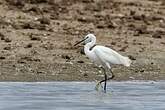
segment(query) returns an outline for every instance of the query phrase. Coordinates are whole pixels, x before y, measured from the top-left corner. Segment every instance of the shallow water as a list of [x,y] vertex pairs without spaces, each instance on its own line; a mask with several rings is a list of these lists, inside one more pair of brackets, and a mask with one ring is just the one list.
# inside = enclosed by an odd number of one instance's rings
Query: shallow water
[[51,82],[29,83],[24,83],[2,82],[0,84],[0,110],[129,110],[165,110],[165,82],[164,81],[160,82],[108,82],[108,89],[106,94],[100,91],[99,92],[94,90],[95,84],[94,82]]

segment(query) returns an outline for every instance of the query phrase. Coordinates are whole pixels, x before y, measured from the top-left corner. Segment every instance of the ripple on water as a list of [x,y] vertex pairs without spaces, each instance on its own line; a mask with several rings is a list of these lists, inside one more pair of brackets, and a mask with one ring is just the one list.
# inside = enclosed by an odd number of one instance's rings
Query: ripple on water
[[147,110],[165,110],[165,81],[155,82],[141,82],[135,81],[137,82],[108,82],[108,90],[106,94],[100,91],[94,91],[95,82],[49,82],[27,83],[12,83],[4,82],[0,83],[0,110],[11,110],[9,109],[16,110],[47,110],[45,109],[53,110],[57,109],[58,110],[74,110],[72,109],[81,110],[87,109],[90,110],[107,110],[111,109],[116,110],[128,110],[128,108],[131,110],[140,110],[138,109]]

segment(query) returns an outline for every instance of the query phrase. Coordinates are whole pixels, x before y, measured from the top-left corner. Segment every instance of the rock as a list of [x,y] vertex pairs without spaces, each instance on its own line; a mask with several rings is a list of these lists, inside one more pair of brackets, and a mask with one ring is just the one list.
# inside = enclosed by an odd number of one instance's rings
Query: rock
[[153,33],[152,37],[154,38],[158,38],[161,39],[162,37],[160,33],[158,32],[154,32],[156,33]]
[[21,59],[20,58],[17,62],[17,63],[21,63],[22,64],[27,62]]
[[105,28],[105,26],[101,24],[99,24],[98,23],[97,28],[102,29],[100,28]]
[[26,22],[20,26],[24,29],[34,29],[33,23],[27,22]]
[[146,16],[143,14],[135,14],[135,12],[133,12],[129,14],[134,14],[132,15],[134,20],[145,20]]
[[26,7],[22,10],[25,12],[34,12],[38,14],[41,14],[40,8],[36,6],[29,6],[27,7]]
[[142,20],[142,17],[138,15],[134,15],[133,18],[135,20]]
[[70,56],[66,55],[64,55],[60,56],[64,59],[70,60],[72,58]]
[[50,19],[46,17],[43,17],[37,20],[40,21],[41,24],[45,24],[49,25],[50,23]]
[[30,2],[34,4],[35,2],[35,4],[38,3],[46,3],[50,0],[29,0]]
[[0,56],[0,59],[7,59],[3,56]]
[[0,36],[1,40],[5,40],[5,35],[1,33],[0,32]]
[[92,22],[93,19],[89,17],[85,17],[83,16],[76,19],[81,22],[88,22],[88,23]]
[[125,51],[128,47],[128,45],[125,46],[118,50],[121,51],[125,52]]
[[96,26],[96,27],[100,29],[105,28],[106,28],[106,25],[104,21],[101,21],[97,23]]
[[152,20],[155,21],[164,19],[160,16],[152,16]]
[[23,29],[21,28],[26,29],[35,29],[42,30],[46,30],[46,25],[44,24],[40,24],[32,21],[30,22],[24,22],[23,24],[19,25],[18,24],[14,25],[14,28],[18,29],[16,28],[20,29],[19,28]]
[[116,45],[116,42],[112,41],[111,44],[112,45]]
[[9,46],[5,47],[4,46],[4,50],[10,50],[12,48]]
[[4,41],[7,42],[11,42],[12,40],[8,38],[5,38]]
[[84,77],[88,77],[88,74],[86,73],[83,74]]
[[130,13],[131,16],[135,15],[136,11],[131,10]]
[[116,28],[117,26],[118,25],[114,22],[110,21],[107,23],[107,27],[110,28]]
[[127,56],[132,60],[136,60],[136,58],[134,56],[130,55]]
[[21,57],[18,61],[20,63],[25,63],[27,61],[33,61],[38,62],[42,61],[38,58],[34,58],[30,56],[23,56],[25,57]]
[[161,42],[161,44],[165,45],[165,42]]
[[44,24],[36,24],[35,27],[35,29],[42,30],[47,30],[46,27],[46,25]]
[[141,69],[140,71],[141,73],[144,72],[144,69]]
[[80,60],[78,61],[76,62],[78,63],[84,63],[84,61]]
[[163,5],[165,5],[165,1],[163,0],[161,1],[161,5],[165,6]]
[[137,32],[137,34],[148,34],[149,33],[147,29],[147,26],[145,25],[138,25],[140,26],[136,26],[135,32]]
[[11,5],[13,5],[19,7],[17,8],[21,8],[25,5],[25,1],[23,0],[5,0]]
[[83,3],[90,3],[94,2],[94,0],[82,0]]
[[29,34],[31,35],[29,36],[31,40],[35,40],[40,41],[42,39],[40,37],[36,36],[33,35],[33,34]]
[[26,45],[25,48],[31,48],[32,47],[32,43],[30,43]]

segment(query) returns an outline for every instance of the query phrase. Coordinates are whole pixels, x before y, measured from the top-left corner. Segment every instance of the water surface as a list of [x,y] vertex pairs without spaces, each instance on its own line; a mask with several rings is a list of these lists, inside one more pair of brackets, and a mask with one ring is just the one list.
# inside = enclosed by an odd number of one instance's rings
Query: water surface
[[94,90],[95,84],[94,82],[44,82],[32,83],[28,83],[0,82],[0,110],[129,110],[165,110],[165,81],[159,82],[108,82],[108,89],[106,94],[100,91],[99,92]]

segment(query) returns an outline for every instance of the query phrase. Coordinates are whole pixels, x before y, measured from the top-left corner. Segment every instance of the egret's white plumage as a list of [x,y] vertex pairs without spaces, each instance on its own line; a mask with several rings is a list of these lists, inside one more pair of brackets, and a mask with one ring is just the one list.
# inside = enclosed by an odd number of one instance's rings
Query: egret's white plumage
[[100,83],[105,82],[104,89],[106,92],[106,80],[109,79],[113,78],[113,76],[112,76],[109,78],[107,78],[107,76],[105,72],[105,68],[108,68],[112,74],[113,75],[112,71],[111,70],[111,65],[114,64],[121,64],[128,67],[129,65],[130,67],[131,61],[128,57],[126,57],[121,55],[115,51],[109,48],[104,46],[98,45],[95,46],[96,41],[96,37],[92,34],[88,34],[83,40],[75,44],[76,45],[82,42],[84,42],[85,43],[84,50],[85,53],[88,58],[96,64],[102,67],[104,70],[105,79],[99,82]]
[[103,46],[97,45],[91,49],[90,48],[95,45],[96,41],[96,37],[92,34],[88,34],[85,38],[86,39],[85,42],[84,51],[85,53],[89,58],[91,60],[97,64],[104,67],[109,67],[107,68],[111,69],[111,64],[121,64],[125,66],[130,66],[131,62],[131,60],[127,57],[121,55],[115,51],[107,47]]

